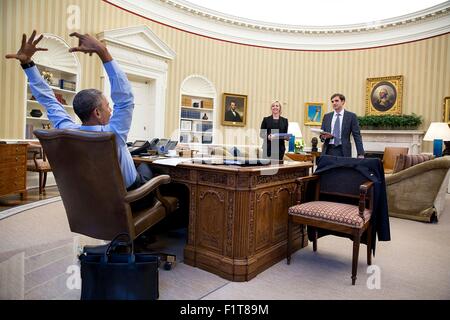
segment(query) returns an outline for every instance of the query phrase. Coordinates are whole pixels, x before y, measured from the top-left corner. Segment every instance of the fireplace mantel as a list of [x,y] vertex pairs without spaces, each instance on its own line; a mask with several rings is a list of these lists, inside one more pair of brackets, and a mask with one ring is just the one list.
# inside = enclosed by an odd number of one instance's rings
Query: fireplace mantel
[[[367,152],[383,152],[385,147],[409,147],[409,154],[417,154],[421,153],[421,146],[424,134],[424,131],[416,130],[361,130],[364,149]],[[353,144],[352,156],[356,156],[356,150]]]

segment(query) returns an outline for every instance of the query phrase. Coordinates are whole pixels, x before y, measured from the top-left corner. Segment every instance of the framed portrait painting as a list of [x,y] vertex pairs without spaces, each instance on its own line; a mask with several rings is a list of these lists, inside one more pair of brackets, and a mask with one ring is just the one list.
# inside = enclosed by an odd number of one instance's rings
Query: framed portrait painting
[[310,102],[306,102],[308,103],[305,103],[305,117],[304,124],[307,125],[321,125],[323,118],[324,114],[323,103]]
[[224,93],[223,98],[222,125],[229,126],[245,126],[246,122],[247,106],[247,96],[245,95],[234,94],[228,93]]
[[446,122],[449,126],[450,124],[450,96],[448,96],[444,98],[444,121],[442,122]]
[[366,81],[366,115],[379,115],[383,114],[400,115],[402,114],[402,106],[403,76],[399,75],[400,76],[395,76],[372,78],[368,78]]

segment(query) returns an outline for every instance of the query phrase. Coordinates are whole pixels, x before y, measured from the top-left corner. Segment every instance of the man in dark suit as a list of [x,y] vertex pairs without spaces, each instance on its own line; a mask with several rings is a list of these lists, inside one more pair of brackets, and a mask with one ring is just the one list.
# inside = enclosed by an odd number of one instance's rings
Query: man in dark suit
[[321,142],[324,142],[322,150],[322,154],[338,156],[351,157],[351,149],[350,134],[352,134],[356,145],[358,158],[364,158],[364,151],[358,120],[356,114],[349,111],[344,110],[345,100],[345,96],[337,93],[331,96],[331,100],[334,111],[326,114],[323,119],[321,129],[327,132],[320,135]]
[[239,114],[236,109],[236,105],[234,101],[231,101],[230,105],[230,109],[225,113],[225,121],[236,122],[242,122],[242,120]]

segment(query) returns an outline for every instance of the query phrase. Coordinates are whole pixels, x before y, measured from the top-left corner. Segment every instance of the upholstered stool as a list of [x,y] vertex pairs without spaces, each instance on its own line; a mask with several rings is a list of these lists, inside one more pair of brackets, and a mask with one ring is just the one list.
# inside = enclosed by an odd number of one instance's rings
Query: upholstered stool
[[358,206],[348,204],[324,201],[313,201],[290,207],[288,211],[289,215],[300,216],[327,222],[331,222],[355,228],[361,228],[365,222],[369,220],[371,215],[371,210],[367,209],[364,210],[363,218],[359,216],[359,210]]

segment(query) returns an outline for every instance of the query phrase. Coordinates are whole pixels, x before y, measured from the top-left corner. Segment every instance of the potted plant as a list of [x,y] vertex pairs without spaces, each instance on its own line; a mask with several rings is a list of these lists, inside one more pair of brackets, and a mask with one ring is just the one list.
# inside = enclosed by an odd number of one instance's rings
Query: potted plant
[[304,141],[303,138],[299,138],[301,139],[296,140],[294,144],[295,147],[294,152],[297,153],[303,152],[304,145]]
[[361,129],[378,130],[414,130],[418,128],[423,122],[422,117],[413,113],[410,115],[372,115],[362,116],[358,117],[359,124]]

